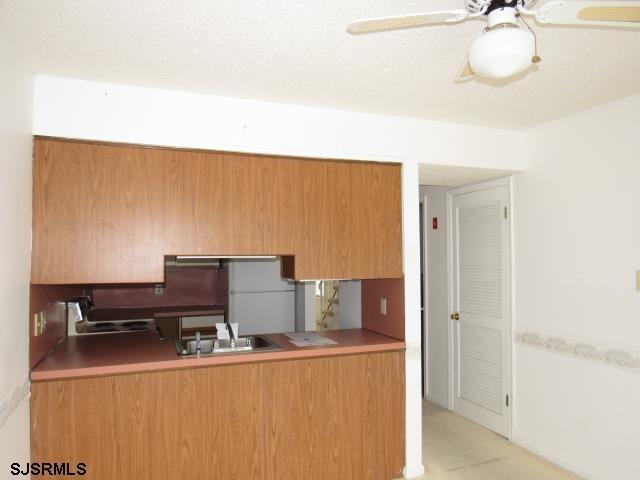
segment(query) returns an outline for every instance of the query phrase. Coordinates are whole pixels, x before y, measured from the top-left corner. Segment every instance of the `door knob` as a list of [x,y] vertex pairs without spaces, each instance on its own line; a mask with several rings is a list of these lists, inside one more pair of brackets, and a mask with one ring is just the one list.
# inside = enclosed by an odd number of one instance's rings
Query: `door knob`
[[459,320],[459,314],[460,313],[456,312],[452,314],[451,313],[450,318],[453,320],[457,320],[455,321]]

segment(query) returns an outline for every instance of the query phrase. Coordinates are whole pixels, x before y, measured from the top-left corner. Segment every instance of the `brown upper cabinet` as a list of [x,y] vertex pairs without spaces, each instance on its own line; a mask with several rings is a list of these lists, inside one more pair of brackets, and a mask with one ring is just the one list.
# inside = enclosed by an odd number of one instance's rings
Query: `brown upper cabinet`
[[164,255],[283,255],[283,276],[297,279],[402,277],[401,172],[399,164],[302,159],[242,154],[145,147],[41,138],[35,138],[32,283],[47,284],[120,283],[152,283],[164,281]]

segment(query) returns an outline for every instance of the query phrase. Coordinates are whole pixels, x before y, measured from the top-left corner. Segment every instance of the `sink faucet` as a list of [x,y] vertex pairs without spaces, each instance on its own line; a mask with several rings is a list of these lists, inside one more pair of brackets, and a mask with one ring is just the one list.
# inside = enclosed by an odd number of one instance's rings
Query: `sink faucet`
[[227,322],[226,324],[227,330],[229,334],[230,342],[230,346],[231,348],[235,348],[235,341],[236,339],[231,324]]
[[201,351],[201,335],[200,331],[196,331],[196,352],[199,354]]

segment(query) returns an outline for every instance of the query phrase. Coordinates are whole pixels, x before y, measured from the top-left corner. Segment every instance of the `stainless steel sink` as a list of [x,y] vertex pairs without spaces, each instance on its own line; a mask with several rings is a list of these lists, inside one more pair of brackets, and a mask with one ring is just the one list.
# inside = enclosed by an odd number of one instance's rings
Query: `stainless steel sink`
[[175,345],[178,355],[183,356],[199,356],[229,353],[237,353],[276,350],[280,349],[281,347],[262,336],[246,336],[235,339],[235,345],[231,340],[208,337],[201,338],[200,340],[194,339],[175,340]]

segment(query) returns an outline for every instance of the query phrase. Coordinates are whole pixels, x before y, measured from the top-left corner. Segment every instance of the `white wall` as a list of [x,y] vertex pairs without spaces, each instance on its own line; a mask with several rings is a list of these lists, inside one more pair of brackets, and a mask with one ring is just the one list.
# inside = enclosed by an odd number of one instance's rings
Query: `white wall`
[[[44,76],[35,76],[34,133],[42,135],[146,144],[298,156],[374,160],[419,161],[424,163],[473,166],[522,171],[526,166],[523,148],[523,136],[520,132],[400,117],[355,113],[343,111],[137,87],[91,82]],[[477,147],[481,145],[500,145],[500,149]]]
[[[526,131],[526,140],[531,169],[514,177],[515,289],[515,320],[517,333],[542,338],[546,335],[556,338],[535,350],[523,339],[515,347],[514,440],[588,478],[607,480],[630,480],[640,478],[639,440],[640,424],[640,295],[635,286],[635,274],[640,265],[640,94]],[[631,365],[635,359],[638,370],[622,369],[553,351],[572,341],[583,343],[581,349],[618,350],[618,356],[627,355]]]
[[0,223],[2,230],[0,237],[0,303],[2,310],[0,317],[0,470],[7,473],[10,463],[28,461],[29,457],[28,376],[28,324],[30,259],[32,142],[31,135],[32,91],[32,78],[14,58],[11,44],[0,36],[0,56],[2,63],[0,78],[0,166],[3,172],[0,176]]
[[[403,248],[405,277],[406,391],[406,477],[422,475],[421,397],[419,269],[415,259],[420,256],[418,222],[418,162],[516,170],[526,169],[523,134],[519,132],[431,121],[262,102],[162,90],[39,76],[35,78],[34,99],[34,133],[41,135],[158,145],[312,157],[322,157],[361,160],[393,160],[403,163]],[[481,145],[501,145],[498,149],[477,147]]]
[[[427,277],[426,304],[428,313],[427,336],[427,348],[428,356],[426,365],[428,377],[427,399],[445,408],[449,407],[449,347],[448,328],[449,324],[447,250],[447,195],[448,187],[420,186],[420,197],[427,195],[426,232]],[[438,217],[438,230],[433,230],[431,221],[434,217]]]

